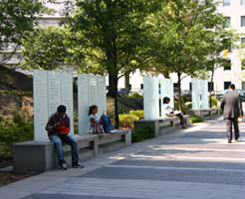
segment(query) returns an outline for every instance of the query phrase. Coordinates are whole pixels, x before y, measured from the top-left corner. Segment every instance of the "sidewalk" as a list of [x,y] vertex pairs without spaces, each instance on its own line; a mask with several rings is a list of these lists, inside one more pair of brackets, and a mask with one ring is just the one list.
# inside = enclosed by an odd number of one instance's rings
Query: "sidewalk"
[[[225,124],[221,121],[210,121],[185,130],[173,133],[140,143],[134,144],[118,151],[106,154],[85,162],[86,169],[70,169],[66,171],[57,170],[44,173],[12,184],[4,187],[0,188],[0,199],[109,199],[195,199],[216,199],[220,198],[225,199],[244,199],[245,191],[245,139],[239,143],[227,144],[225,132]],[[245,124],[241,125],[242,139],[245,135]]]

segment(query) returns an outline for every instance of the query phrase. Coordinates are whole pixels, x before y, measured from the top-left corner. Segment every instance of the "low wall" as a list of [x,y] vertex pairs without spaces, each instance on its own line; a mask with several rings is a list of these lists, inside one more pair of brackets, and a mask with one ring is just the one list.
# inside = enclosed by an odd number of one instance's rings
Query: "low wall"
[[220,109],[203,109],[201,110],[191,110],[187,111],[188,116],[189,115],[193,115],[194,114],[199,116],[203,118],[204,119],[210,119],[214,117],[216,117],[220,115]]
[[[177,117],[168,117],[170,118],[166,118],[157,120],[139,120],[135,122],[135,126],[133,134],[142,133],[147,133],[146,138],[147,139],[156,137],[160,135],[161,134],[165,133],[174,129],[179,128],[180,124],[180,119]],[[190,120],[189,115],[185,115],[184,118],[185,125],[186,127],[190,126]]]
[[[47,142],[28,141],[30,142],[16,143],[13,146],[13,168],[15,172],[41,172],[57,168],[58,162],[56,156],[56,152],[53,143],[46,141]],[[125,146],[131,144],[131,130],[120,130],[117,133],[109,134],[92,135],[94,134],[79,135],[75,136],[79,146],[79,153],[81,161],[91,158],[101,153],[110,151],[120,147]],[[64,153],[66,161],[71,165],[71,147],[68,145],[64,145]]]

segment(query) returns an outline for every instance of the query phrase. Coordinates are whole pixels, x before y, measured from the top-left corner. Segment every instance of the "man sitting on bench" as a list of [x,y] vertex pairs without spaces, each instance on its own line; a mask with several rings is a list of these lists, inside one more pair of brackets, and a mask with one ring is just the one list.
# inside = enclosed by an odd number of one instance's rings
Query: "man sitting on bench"
[[164,97],[163,102],[163,109],[165,110],[165,114],[167,117],[171,117],[175,116],[179,117],[180,121],[180,124],[182,128],[185,128],[184,119],[183,113],[180,111],[176,110],[175,111],[173,107],[171,107],[169,103],[170,103],[170,98],[168,97]]
[[72,136],[68,135],[70,131],[70,120],[67,114],[66,113],[66,108],[64,105],[60,105],[57,109],[57,112],[52,115],[51,116],[46,126],[46,130],[48,131],[48,135],[50,140],[54,145],[56,150],[60,168],[66,171],[67,167],[67,166],[66,162],[64,158],[63,143],[65,143],[71,146],[72,160],[72,167],[76,168],[80,167],[81,168],[85,167],[79,162],[79,149],[78,145],[76,141]]

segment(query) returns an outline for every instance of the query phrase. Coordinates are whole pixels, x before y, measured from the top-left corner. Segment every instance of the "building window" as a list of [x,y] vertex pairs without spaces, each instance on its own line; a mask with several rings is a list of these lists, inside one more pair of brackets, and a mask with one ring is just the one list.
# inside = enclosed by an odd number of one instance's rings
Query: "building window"
[[224,90],[228,89],[231,84],[231,82],[230,81],[226,81],[225,83],[224,81]]
[[243,5],[245,5],[245,0],[240,0],[240,4]]
[[241,44],[245,44],[245,37],[242,37],[241,40]]
[[144,89],[144,85],[142,84],[140,84],[140,89],[143,90]]
[[241,62],[241,70],[245,70],[245,59],[242,59]]
[[223,6],[230,6],[230,0],[223,0]]
[[231,61],[232,60],[228,59],[224,61],[224,70],[231,70]]
[[208,91],[210,92],[214,90],[214,82],[208,82]]
[[231,52],[231,40],[229,39],[223,39],[223,43],[225,51],[226,50],[228,50],[228,52]]
[[230,26],[230,17],[225,17],[224,26],[224,28],[229,28]]
[[245,27],[245,16],[241,16],[241,27]]
[[192,82],[190,82],[189,87],[190,91],[192,91]]

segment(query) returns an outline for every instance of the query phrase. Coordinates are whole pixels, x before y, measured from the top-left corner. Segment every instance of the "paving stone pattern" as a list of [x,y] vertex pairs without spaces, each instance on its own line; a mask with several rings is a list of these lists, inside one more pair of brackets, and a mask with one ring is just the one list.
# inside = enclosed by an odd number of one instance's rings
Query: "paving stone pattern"
[[132,154],[127,158],[121,160],[117,160],[110,164],[103,165],[99,168],[82,175],[73,176],[63,182],[44,190],[39,193],[23,198],[26,199],[124,199],[220,199],[244,199],[245,195],[245,125],[241,123],[241,141],[237,143],[228,144],[226,138],[225,129],[225,125],[223,121],[212,122],[206,127],[194,132],[186,133],[180,136],[173,137],[166,139],[162,139],[160,144],[151,145],[142,151]]

